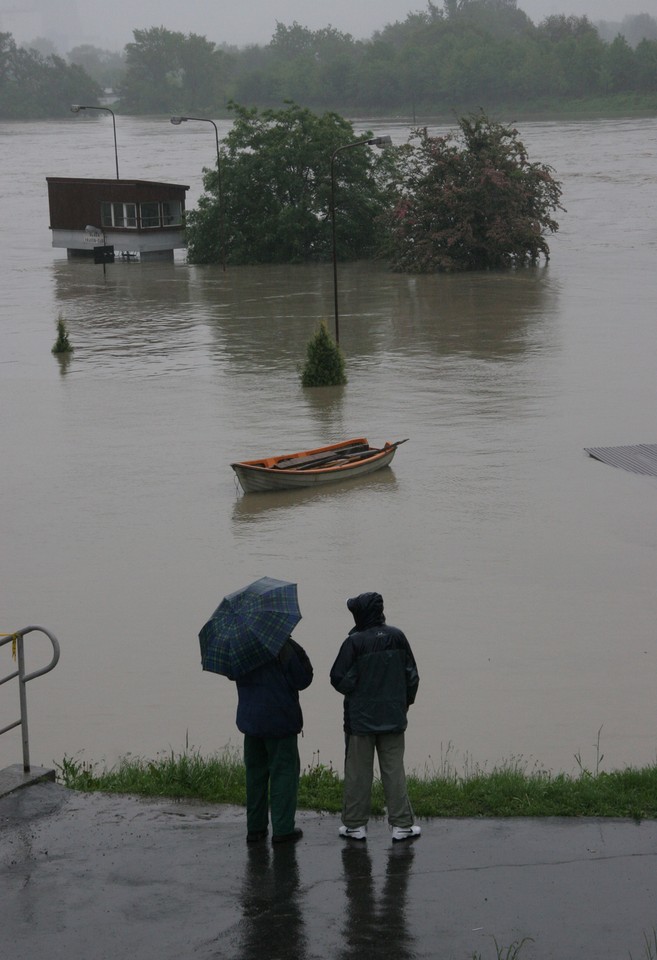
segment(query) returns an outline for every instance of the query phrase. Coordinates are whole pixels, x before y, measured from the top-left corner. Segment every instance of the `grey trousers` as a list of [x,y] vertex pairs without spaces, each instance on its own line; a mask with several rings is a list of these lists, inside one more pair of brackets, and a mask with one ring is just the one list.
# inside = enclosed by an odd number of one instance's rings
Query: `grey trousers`
[[407,793],[406,780],[403,761],[404,755],[404,732],[373,735],[347,735],[346,742],[344,787],[342,819],[345,826],[352,828],[366,824],[370,816],[374,755],[376,749],[388,814],[388,822],[393,826],[410,827],[415,819]]

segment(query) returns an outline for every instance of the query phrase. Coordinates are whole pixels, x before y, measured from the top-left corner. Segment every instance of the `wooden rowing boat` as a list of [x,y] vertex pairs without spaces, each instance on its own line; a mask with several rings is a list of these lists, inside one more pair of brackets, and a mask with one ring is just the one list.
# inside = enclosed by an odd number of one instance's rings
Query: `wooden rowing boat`
[[362,476],[388,466],[394,457],[397,447],[406,440],[393,443],[386,442],[382,448],[372,448],[366,438],[355,438],[330,445],[294,453],[267,457],[255,460],[235,462],[231,466],[245,492],[258,492],[306,487],[339,481],[349,478]]

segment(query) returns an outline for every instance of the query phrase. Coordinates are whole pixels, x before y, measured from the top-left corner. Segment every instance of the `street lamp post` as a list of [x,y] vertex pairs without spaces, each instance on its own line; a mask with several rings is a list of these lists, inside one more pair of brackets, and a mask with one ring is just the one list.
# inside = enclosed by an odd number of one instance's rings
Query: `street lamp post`
[[115,114],[109,107],[99,106],[89,106],[76,104],[72,104],[70,108],[73,113],[77,114],[81,111],[86,110],[91,110],[104,111],[110,113],[112,117],[113,126],[114,146],[116,170],[116,176],[117,180],[120,179],[119,174],[119,168],[117,144],[116,131]]
[[218,184],[218,194],[220,229],[220,247],[222,268],[225,273],[226,268],[225,249],[225,232],[224,209],[223,192],[221,170],[221,163],[218,131],[216,123],[212,119],[186,116],[172,116],[169,121],[174,125],[178,126],[184,122],[191,121],[204,122],[211,123],[214,128],[216,145]]
[[381,137],[364,139],[341,146],[335,149],[331,155],[330,168],[331,186],[330,207],[332,227],[332,249],[333,271],[334,305],[335,329],[335,342],[339,345],[339,321],[338,298],[337,252],[336,235],[335,194],[335,162],[339,153],[345,150],[360,146],[374,146],[381,148],[391,145],[392,141],[390,135]]

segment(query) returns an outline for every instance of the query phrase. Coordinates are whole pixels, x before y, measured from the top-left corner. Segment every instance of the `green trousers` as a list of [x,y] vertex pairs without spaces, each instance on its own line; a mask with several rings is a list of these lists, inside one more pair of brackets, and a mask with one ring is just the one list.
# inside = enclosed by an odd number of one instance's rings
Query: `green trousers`
[[247,814],[247,829],[249,833],[268,829],[269,807],[271,811],[272,834],[277,835],[289,834],[294,830],[300,770],[300,762],[296,735],[280,738],[260,738],[244,734],[244,758],[246,770]]
[[410,827],[414,821],[414,814],[408,797],[403,760],[405,741],[403,732],[373,735],[347,735],[346,740],[345,769],[342,820],[345,826],[352,828],[367,824],[370,815],[374,757],[376,751],[386,803],[389,823],[393,826]]

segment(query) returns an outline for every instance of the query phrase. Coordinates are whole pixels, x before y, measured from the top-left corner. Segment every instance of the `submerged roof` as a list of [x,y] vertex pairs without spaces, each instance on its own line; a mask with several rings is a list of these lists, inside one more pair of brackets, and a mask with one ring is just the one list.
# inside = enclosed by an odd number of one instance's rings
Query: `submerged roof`
[[657,444],[640,444],[624,446],[584,448],[586,452],[595,459],[610,465],[635,473],[652,476],[657,476]]
[[189,185],[173,183],[166,181],[157,181],[135,178],[119,178],[71,177],[48,176],[44,179],[50,184],[61,184],[70,185],[75,184],[111,186],[135,186],[176,187],[180,189],[189,190]]

